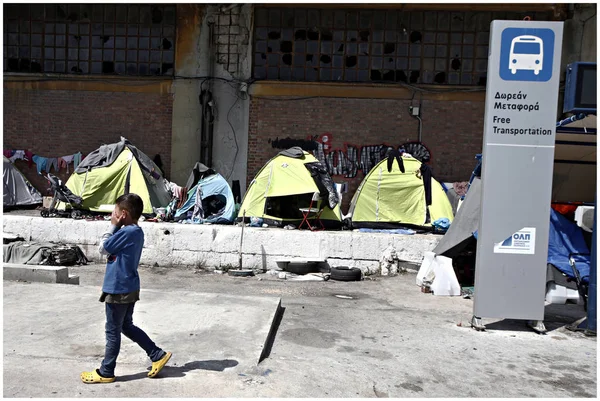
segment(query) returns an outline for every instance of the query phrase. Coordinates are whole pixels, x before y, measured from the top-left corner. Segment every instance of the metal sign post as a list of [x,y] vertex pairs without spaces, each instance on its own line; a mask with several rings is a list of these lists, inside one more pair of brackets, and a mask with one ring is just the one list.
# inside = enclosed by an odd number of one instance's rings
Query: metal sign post
[[553,166],[563,26],[563,22],[493,21],[491,25],[484,129],[481,214],[477,247],[473,326],[477,328],[485,328],[480,321],[481,317],[522,319],[542,321],[544,316],[545,285]]

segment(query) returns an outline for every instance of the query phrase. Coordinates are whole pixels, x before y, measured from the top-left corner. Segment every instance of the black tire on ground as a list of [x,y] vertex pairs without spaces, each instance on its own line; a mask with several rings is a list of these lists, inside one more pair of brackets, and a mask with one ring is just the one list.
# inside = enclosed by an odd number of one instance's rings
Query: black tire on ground
[[49,217],[49,211],[45,209],[42,209],[40,213],[42,217]]
[[330,277],[332,280],[343,281],[360,281],[362,277],[362,271],[358,268],[350,268],[346,266],[340,266],[336,267],[331,267],[331,273]]
[[254,276],[254,271],[249,269],[244,269],[240,270],[234,269],[228,270],[228,272],[229,276],[243,277],[247,277]]
[[310,273],[319,272],[318,263],[311,262],[305,263],[295,263],[291,262],[286,265],[284,270],[291,273],[300,275],[304,275]]

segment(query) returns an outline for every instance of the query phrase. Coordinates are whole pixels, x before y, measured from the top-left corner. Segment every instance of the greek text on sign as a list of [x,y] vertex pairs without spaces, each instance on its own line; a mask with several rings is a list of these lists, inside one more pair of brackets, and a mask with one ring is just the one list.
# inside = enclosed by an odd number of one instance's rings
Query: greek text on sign
[[494,244],[494,253],[526,254],[535,254],[535,238],[536,228],[531,227],[527,227],[520,230],[512,235],[501,243]]

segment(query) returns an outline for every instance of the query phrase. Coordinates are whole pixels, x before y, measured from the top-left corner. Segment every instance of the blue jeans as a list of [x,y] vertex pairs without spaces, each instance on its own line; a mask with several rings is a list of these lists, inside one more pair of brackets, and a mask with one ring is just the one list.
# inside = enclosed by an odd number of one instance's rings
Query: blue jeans
[[164,356],[165,352],[152,341],[145,332],[133,324],[132,317],[135,303],[123,304],[106,303],[106,324],[105,328],[106,336],[106,346],[104,359],[99,370],[101,375],[105,377],[113,377],[118,355],[120,350],[121,340],[121,333],[139,345],[145,351],[152,362],[156,362]]

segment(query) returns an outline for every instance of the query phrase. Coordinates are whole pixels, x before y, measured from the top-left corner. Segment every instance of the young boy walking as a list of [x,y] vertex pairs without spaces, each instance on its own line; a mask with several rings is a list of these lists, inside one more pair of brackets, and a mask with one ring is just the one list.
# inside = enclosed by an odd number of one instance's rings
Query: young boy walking
[[118,198],[111,217],[111,230],[103,235],[99,248],[101,255],[108,255],[107,263],[100,302],[105,302],[106,316],[106,343],[105,356],[99,369],[81,374],[81,380],[85,383],[110,383],[116,380],[114,373],[121,342],[121,333],[139,345],[147,354],[152,362],[152,367],[147,376],[155,377],[170,359],[172,353],[164,351],[153,342],[144,331],[134,325],[132,319],[135,302],[139,300],[140,284],[138,272],[138,266],[144,242],[144,234],[142,230],[137,224],[143,210],[143,201],[137,194],[125,194]]

